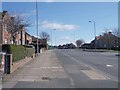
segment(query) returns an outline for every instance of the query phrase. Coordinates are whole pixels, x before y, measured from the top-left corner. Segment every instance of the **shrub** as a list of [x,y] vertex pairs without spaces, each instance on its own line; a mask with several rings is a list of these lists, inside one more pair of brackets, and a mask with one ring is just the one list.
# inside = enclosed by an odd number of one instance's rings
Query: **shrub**
[[10,45],[3,45],[2,48],[3,52],[5,52],[9,54],[12,54],[13,56],[13,62],[23,59],[27,56],[27,57],[31,57],[35,52],[34,48],[30,48],[29,46],[29,48],[21,45],[12,45],[8,44]]

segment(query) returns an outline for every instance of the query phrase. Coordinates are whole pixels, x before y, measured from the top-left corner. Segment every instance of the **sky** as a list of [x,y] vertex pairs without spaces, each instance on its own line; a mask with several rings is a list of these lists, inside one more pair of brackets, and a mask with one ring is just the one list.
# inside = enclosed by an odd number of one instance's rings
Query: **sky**
[[[38,13],[39,20],[38,18],[39,24],[39,33],[43,31],[47,32],[51,37],[52,35],[52,41],[49,41],[49,44],[57,45],[61,44],[70,43],[74,43],[76,40],[81,39],[88,43],[94,39],[94,23],[92,22],[95,22],[96,28],[96,35],[99,35],[103,33],[106,29],[111,30],[112,28],[116,28],[118,25],[118,3],[116,2],[53,2],[53,0],[49,2],[38,2]],[[9,12],[12,12],[20,14],[24,17],[29,18],[31,23],[31,25],[27,30],[28,33],[34,36],[37,36],[36,27],[36,6],[35,2],[3,2],[2,4],[2,8],[3,12],[5,10]],[[88,21],[92,21],[91,23]]]

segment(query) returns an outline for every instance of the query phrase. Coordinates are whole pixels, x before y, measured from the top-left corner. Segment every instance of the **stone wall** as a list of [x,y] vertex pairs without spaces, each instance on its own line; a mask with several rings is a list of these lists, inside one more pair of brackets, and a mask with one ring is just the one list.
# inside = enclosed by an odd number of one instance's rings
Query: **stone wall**
[[32,59],[36,56],[34,55],[31,57],[27,57],[24,59],[14,62],[12,62],[12,58],[11,57],[11,61],[10,65],[11,63],[10,69],[10,73],[12,73],[19,68],[22,67],[27,63],[32,60],[34,60]]

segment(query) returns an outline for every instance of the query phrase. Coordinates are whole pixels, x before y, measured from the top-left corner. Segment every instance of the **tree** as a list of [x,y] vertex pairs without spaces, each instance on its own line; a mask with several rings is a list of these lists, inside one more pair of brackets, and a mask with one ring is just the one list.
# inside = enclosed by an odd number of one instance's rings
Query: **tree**
[[41,39],[46,39],[48,42],[50,39],[50,35],[46,32],[41,32],[40,35],[39,35]]
[[20,15],[16,14],[12,15],[8,13],[7,14],[7,19],[4,21],[3,22],[4,26],[5,24],[6,30],[7,30],[10,35],[11,33],[11,42],[12,40],[14,45],[15,41],[15,36],[16,32],[20,31],[21,29],[26,27],[30,26],[29,20],[28,22],[24,17],[21,16],[23,15],[18,14]]
[[113,29],[113,34],[120,38],[120,30],[116,28]]
[[85,41],[82,39],[78,39],[80,40],[76,40],[76,43],[77,47],[81,47],[79,46]]
[[117,49],[117,46],[120,46],[120,42],[119,44],[120,40],[119,37],[120,39],[120,29],[115,28],[113,31],[113,33],[116,37],[117,35],[115,42],[116,45],[115,45]]

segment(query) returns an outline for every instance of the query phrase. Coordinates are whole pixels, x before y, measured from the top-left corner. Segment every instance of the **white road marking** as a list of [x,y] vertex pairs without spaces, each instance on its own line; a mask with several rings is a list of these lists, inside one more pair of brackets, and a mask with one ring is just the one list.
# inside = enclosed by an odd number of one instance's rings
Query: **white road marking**
[[109,81],[111,78],[107,76],[106,77]]
[[106,67],[113,67],[113,65],[111,64],[107,64]]
[[27,79],[23,78],[25,79],[20,79],[17,81],[23,81],[34,82],[36,80],[34,79]]
[[91,79],[96,80],[107,80],[107,78],[101,74],[98,73],[98,72],[91,70],[81,70],[81,72],[82,72],[88,77]]
[[62,69],[64,67],[41,67],[39,68],[51,69],[51,68],[54,69]]
[[70,75],[69,77],[71,85],[71,87],[72,89],[75,85],[74,81]]

